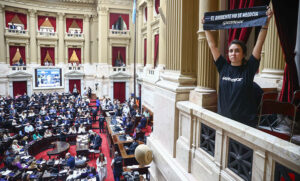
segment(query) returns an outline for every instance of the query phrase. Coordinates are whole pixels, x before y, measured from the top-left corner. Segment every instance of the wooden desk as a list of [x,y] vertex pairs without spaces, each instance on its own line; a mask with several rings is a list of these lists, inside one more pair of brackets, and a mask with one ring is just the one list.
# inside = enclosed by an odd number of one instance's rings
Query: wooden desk
[[[125,148],[124,149],[124,144],[120,143],[118,144],[117,144],[121,155],[123,159],[124,163],[124,166],[134,165],[138,165],[138,163],[135,158],[135,155],[134,154],[130,155],[128,155]],[[144,144],[143,142],[139,141],[137,142],[140,144]]]
[[77,155],[79,155],[88,156],[89,150],[89,144],[87,143],[83,143],[85,144],[77,142],[76,143],[76,151]]
[[61,141],[57,141],[52,143],[50,143],[55,145],[55,147],[52,151],[48,151],[47,154],[49,156],[49,160],[50,159],[52,155],[56,155],[63,156],[63,154],[69,150],[70,144],[66,142]]

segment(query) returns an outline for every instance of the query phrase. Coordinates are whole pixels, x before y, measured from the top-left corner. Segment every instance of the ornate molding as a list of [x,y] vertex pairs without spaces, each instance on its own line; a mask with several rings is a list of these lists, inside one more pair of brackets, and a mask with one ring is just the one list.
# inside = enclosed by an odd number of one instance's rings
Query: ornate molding
[[37,10],[33,9],[28,9],[28,10],[30,17],[35,17],[35,13],[36,15]]

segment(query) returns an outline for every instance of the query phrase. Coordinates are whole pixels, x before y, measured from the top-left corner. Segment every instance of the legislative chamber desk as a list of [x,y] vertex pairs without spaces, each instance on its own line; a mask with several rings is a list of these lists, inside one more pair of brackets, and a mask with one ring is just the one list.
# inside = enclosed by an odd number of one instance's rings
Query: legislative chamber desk
[[[26,145],[25,149],[27,150],[28,154],[34,156],[41,152],[42,152],[50,148],[52,148],[51,143],[59,140],[59,136],[52,136],[50,137],[44,138],[36,140],[31,142],[27,145]],[[69,135],[65,135],[67,136],[67,142],[69,142],[75,140],[76,140],[77,134],[73,134]]]
[[[112,154],[116,151],[114,150],[119,150],[120,153],[124,161],[124,166],[133,165],[139,164],[138,163],[135,158],[134,154],[130,155],[128,155],[124,146],[128,146],[133,142],[132,138],[131,140],[126,139],[126,135],[125,135],[124,131],[114,131],[111,126],[111,117],[107,117],[106,119],[107,123],[107,128],[106,126],[107,132],[108,143],[110,150],[110,155],[114,155]],[[138,142],[139,144],[143,144],[143,142],[139,141]]]
[[50,160],[51,156],[56,155],[61,156],[59,157],[64,157],[64,156],[68,151],[70,147],[70,144],[66,142],[62,141],[56,141],[51,144],[55,145],[53,150],[47,152],[47,154],[49,157]]

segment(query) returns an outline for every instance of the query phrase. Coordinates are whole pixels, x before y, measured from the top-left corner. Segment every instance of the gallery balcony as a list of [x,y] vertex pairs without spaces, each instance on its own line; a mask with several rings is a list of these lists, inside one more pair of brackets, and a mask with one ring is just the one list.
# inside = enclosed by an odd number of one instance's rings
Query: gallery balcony
[[13,29],[5,28],[5,36],[8,37],[20,37],[29,38],[29,35],[28,30],[17,29]]
[[109,32],[109,37],[112,38],[128,38],[129,40],[130,36],[130,30],[118,30],[110,29]]
[[68,40],[82,40],[83,42],[84,38],[84,33],[65,33],[65,39]]

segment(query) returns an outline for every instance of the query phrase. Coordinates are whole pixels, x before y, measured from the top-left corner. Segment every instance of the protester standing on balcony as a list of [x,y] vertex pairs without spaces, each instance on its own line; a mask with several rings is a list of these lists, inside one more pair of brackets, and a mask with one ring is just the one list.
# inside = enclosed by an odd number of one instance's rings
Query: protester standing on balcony
[[[252,54],[248,60],[245,59],[247,48],[244,42],[237,40],[232,41],[229,47],[229,55],[230,65],[226,60],[222,55],[221,55],[211,31],[204,31],[208,42],[209,47],[211,51],[218,71],[220,75],[219,91],[218,100],[218,113],[222,115],[235,120],[254,127],[257,123],[257,119],[256,115],[257,111],[256,101],[253,97],[253,82],[255,74],[259,67],[259,61],[261,57],[261,53],[263,44],[265,40],[268,28],[269,21],[273,14],[272,10],[268,9],[266,13],[268,17],[266,24],[262,27],[260,31],[255,45],[253,49]],[[202,23],[204,23],[204,19],[202,19]]]

